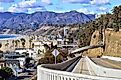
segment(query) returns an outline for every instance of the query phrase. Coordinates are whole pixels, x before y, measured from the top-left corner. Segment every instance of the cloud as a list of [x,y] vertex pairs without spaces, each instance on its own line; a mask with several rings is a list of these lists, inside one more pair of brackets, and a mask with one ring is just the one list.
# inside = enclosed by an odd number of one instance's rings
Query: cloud
[[65,3],[78,3],[85,4],[89,4],[90,2],[90,0],[61,0]]
[[94,11],[91,11],[86,8],[83,8],[79,9],[76,11],[84,13],[85,14],[95,14]]
[[31,0],[29,1],[23,1],[18,3],[17,5],[18,7],[27,8],[32,8],[43,7],[40,5],[43,5],[35,0]]
[[103,13],[108,12],[109,12],[109,9],[105,7],[100,7],[95,11]]
[[63,10],[63,8],[61,7],[57,7],[59,6],[55,7],[57,11],[58,10]]
[[33,13],[39,11],[45,11],[47,10],[43,7],[33,8],[21,8],[23,7],[19,8],[15,7],[11,7],[7,10],[10,12],[21,13]]
[[29,0],[25,1],[22,1],[16,4],[14,4],[10,7],[8,9],[9,12],[13,12],[22,13],[20,12],[25,13],[32,13],[38,11],[42,11],[46,10],[44,6],[40,5],[42,4],[35,1],[37,0]]
[[41,1],[43,4],[52,5],[52,4],[51,0],[41,0]]
[[100,7],[99,10],[102,11],[106,11],[109,10],[105,7]]
[[0,7],[0,12],[4,12],[4,8],[2,7]]
[[57,13],[63,13],[68,11],[63,11],[59,10],[57,11],[53,11]]
[[110,4],[109,0],[93,0],[89,2],[93,5],[105,5]]
[[84,4],[97,5],[110,5],[110,4],[109,0],[63,0],[61,1],[65,3],[69,3],[76,4],[77,3]]
[[46,8],[42,7],[38,7],[40,8],[33,8],[35,9],[31,8],[28,8],[28,13],[32,13],[40,11],[46,11]]
[[15,1],[13,0],[0,0],[0,2],[6,3],[10,3]]
[[10,6],[12,7],[9,7],[8,12],[12,12],[19,13],[23,13],[28,12],[28,9],[26,8],[19,8],[14,6]]
[[[8,10],[9,12],[16,12],[19,13],[19,12],[25,12],[26,13],[26,12],[29,12],[30,13],[30,11],[34,12],[33,11],[39,11],[39,10],[44,10],[44,6],[42,6],[41,2],[38,2],[36,0],[25,0],[18,3],[14,4],[11,7],[10,6]],[[32,10],[34,10],[32,11]]]

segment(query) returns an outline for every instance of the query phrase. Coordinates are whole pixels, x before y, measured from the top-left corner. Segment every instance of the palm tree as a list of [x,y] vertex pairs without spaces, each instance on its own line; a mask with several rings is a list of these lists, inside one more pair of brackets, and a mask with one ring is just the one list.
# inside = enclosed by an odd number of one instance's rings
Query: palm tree
[[31,48],[32,42],[33,39],[31,37],[29,40],[29,48]]
[[2,43],[0,43],[0,49],[2,47]]
[[34,48],[34,43],[32,43],[32,48]]
[[14,50],[15,45],[15,41],[13,39],[12,42],[12,46]]
[[[20,42],[19,40],[15,40],[15,47],[17,47],[17,49]],[[19,47],[20,47],[20,46],[19,45]]]
[[26,40],[23,38],[20,39],[22,44],[23,48],[25,48],[25,44]]
[[7,44],[6,42],[5,46],[8,50],[9,43],[7,39]]

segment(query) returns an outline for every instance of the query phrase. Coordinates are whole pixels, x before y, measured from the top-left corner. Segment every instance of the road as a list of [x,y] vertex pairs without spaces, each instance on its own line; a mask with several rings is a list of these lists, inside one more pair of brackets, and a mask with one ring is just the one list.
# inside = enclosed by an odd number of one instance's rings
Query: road
[[[91,64],[87,64],[86,59],[84,57],[80,59],[80,60],[75,67],[72,72],[75,73],[85,74],[88,75],[92,75],[96,76],[95,72],[93,70],[90,65]],[[116,69],[121,69],[121,62],[107,59],[105,58],[91,58],[92,61],[98,65],[109,68]]]
[[91,58],[95,63],[104,67],[115,69],[121,69],[121,62],[119,61],[110,60],[105,58]]
[[88,65],[85,58],[81,58],[77,65],[73,71],[73,73],[77,73],[89,75],[95,75],[96,77],[96,75],[92,69],[91,68],[89,64]]
[[26,72],[18,74],[17,80],[28,80],[32,77],[34,77],[32,76],[36,74],[36,69],[32,71],[30,75],[28,75],[28,72]]

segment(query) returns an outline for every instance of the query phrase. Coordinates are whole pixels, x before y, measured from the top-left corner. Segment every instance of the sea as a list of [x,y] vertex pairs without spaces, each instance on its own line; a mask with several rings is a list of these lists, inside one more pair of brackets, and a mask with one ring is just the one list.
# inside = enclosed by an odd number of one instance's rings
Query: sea
[[10,34],[0,34],[0,39],[7,39],[16,38],[17,36],[18,35]]

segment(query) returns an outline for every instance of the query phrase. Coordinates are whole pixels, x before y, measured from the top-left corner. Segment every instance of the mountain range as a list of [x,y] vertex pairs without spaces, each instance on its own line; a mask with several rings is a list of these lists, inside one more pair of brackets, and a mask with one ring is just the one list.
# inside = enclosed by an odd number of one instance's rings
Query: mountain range
[[23,13],[18,13],[4,12],[0,12],[0,29],[4,29],[19,30],[25,30],[34,28],[34,29],[38,28],[43,24],[60,24],[58,25],[64,24],[68,24],[81,23],[85,23],[87,22],[95,19],[95,15],[93,14],[88,14],[80,13],[76,11],[72,11],[63,13],[58,13],[46,11],[44,12],[36,12],[31,14]]

